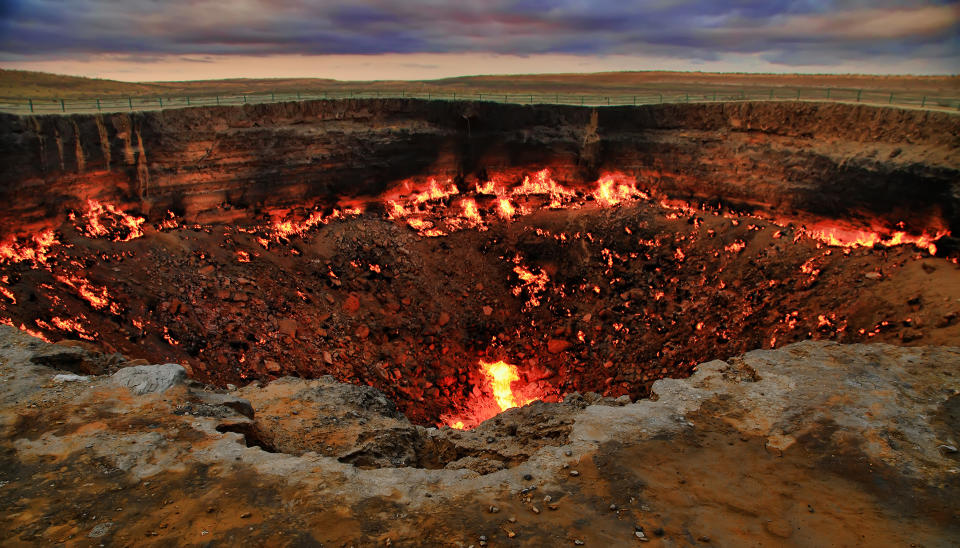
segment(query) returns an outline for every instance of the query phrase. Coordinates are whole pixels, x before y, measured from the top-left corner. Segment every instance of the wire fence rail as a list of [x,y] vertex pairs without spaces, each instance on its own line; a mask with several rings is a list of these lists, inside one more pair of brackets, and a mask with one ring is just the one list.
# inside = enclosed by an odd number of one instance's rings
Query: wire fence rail
[[0,98],[0,111],[16,114],[44,114],[111,113],[127,111],[150,111],[205,106],[241,105],[313,100],[368,99],[417,99],[451,101],[481,101],[516,104],[544,104],[586,106],[626,106],[671,103],[750,101],[826,101],[883,105],[942,110],[960,110],[960,98],[845,88],[810,88],[796,89],[772,88],[760,89],[641,92],[634,94],[603,95],[595,94],[461,92],[340,90],[332,91],[270,92],[219,95],[207,94],[191,96],[118,96],[89,99],[42,99]]

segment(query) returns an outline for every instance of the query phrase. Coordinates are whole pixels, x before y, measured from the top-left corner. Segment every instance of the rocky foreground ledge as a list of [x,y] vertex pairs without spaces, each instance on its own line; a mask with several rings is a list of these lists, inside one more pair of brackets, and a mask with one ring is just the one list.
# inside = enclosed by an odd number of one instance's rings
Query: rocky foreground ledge
[[413,426],[377,390],[322,380],[287,379],[220,391],[189,381],[180,366],[140,364],[75,343],[48,344],[0,325],[0,537],[5,545],[98,545],[551,546],[576,545],[761,546],[950,545],[960,537],[960,348],[936,347],[911,348],[807,342],[702,364],[690,379],[657,381],[651,399],[634,403],[576,394],[557,404],[536,403],[507,412],[469,432]]

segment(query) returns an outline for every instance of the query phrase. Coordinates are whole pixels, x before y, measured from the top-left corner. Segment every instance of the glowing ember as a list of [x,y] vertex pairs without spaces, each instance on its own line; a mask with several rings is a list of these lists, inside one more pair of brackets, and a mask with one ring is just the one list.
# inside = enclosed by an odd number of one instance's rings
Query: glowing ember
[[0,286],[0,295],[2,295],[11,301],[12,304],[16,304],[17,301],[13,293],[7,288],[1,285]]

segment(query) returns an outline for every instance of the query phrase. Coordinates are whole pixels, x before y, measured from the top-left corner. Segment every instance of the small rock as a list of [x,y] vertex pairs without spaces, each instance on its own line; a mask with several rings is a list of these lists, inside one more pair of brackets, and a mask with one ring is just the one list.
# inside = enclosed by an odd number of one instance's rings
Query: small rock
[[58,374],[53,377],[53,382],[86,382],[90,380],[89,376],[80,375],[72,374]]
[[92,529],[88,535],[89,538],[99,538],[105,536],[113,526],[113,522],[105,522],[97,525]]
[[609,507],[610,510],[612,511],[616,511],[618,508],[619,507],[615,504],[611,504]]
[[573,541],[575,545],[585,545],[585,543],[583,540],[577,539]]
[[296,335],[298,327],[296,320],[289,318],[283,318],[278,321],[278,332],[282,335],[288,336],[294,338]]
[[536,506],[531,506],[531,510],[534,514],[538,514],[542,511]]
[[251,517],[253,513],[249,512],[245,512],[240,515],[241,520],[242,519],[247,519]]
[[280,364],[273,360],[264,360],[264,366],[267,371],[275,373],[281,370]]
[[482,311],[485,316],[491,316],[493,312],[493,308],[489,306],[482,306]]
[[522,478],[526,481],[531,481],[533,478],[534,477],[530,474],[525,474]]
[[944,444],[940,444],[937,448],[941,453],[947,454],[958,453],[958,448],[953,445]]
[[572,346],[571,342],[561,339],[552,339],[548,341],[547,348],[550,353],[555,354],[562,352]]
[[500,510],[497,506],[493,506],[493,505],[489,507],[489,512],[494,514],[499,512]]
[[576,470],[571,470],[569,474],[569,475],[573,477],[577,477],[581,474]]
[[924,337],[924,333],[920,330],[912,327],[908,327],[901,330],[899,336],[902,342],[911,342],[920,339]]
[[869,272],[864,274],[864,277],[871,280],[877,280],[881,278],[882,278],[882,274],[878,272]]
[[565,452],[564,450],[564,455],[568,457],[572,456],[573,452],[570,450],[566,450]]
[[441,312],[438,319],[437,324],[438,326],[442,327],[448,324],[450,320],[450,315],[446,312]]

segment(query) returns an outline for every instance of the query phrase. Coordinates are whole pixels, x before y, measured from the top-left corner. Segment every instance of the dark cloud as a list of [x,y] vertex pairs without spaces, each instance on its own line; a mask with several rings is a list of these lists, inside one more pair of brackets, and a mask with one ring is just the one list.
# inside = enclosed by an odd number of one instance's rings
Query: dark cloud
[[428,0],[333,0],[319,3],[305,0],[238,0],[230,2],[203,0],[0,0],[0,59],[78,56],[103,53],[129,55],[219,55],[433,53],[479,52],[524,55],[544,53],[663,55],[694,60],[710,60],[729,53],[756,54],[774,62],[804,64],[817,57],[817,64],[863,56],[890,56],[906,60],[917,54],[938,59],[960,59],[960,6],[957,2],[888,0],[646,0],[486,0],[479,2]]

